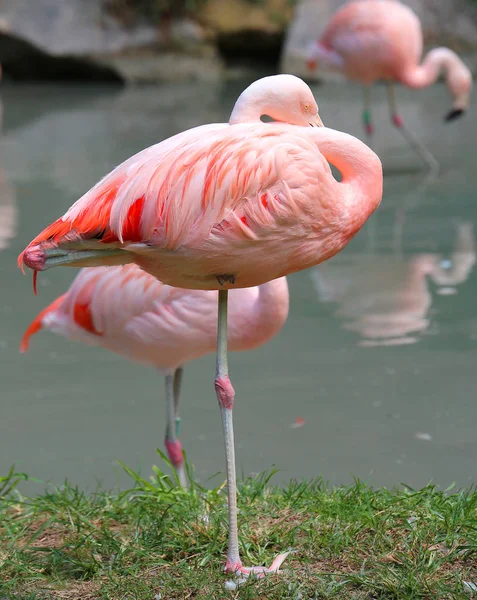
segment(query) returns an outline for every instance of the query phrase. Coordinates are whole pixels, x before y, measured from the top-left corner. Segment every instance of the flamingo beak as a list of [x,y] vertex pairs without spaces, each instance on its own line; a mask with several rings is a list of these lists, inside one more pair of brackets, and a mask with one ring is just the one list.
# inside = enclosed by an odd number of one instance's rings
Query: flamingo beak
[[312,117],[312,119],[309,124],[313,127],[324,127],[324,125],[321,118],[318,113]]
[[460,117],[465,114],[465,109],[458,108],[454,108],[445,116],[444,120],[448,122],[456,119]]

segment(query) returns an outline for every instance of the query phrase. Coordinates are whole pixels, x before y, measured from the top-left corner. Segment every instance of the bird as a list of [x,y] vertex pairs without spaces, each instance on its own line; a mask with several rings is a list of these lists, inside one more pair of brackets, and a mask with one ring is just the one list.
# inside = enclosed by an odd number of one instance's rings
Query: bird
[[396,82],[415,89],[427,87],[435,82],[443,70],[447,87],[453,100],[452,108],[445,118],[447,122],[462,116],[469,106],[473,75],[460,58],[448,48],[441,47],[431,50],[420,65],[423,52],[423,36],[420,20],[412,9],[397,0],[351,0],[337,10],[332,16],[320,38],[310,44],[307,53],[307,64],[310,71],[322,68],[340,72],[348,78],[360,82],[364,87],[364,107],[362,118],[365,132],[370,145],[374,129],[371,116],[370,86],[379,79],[387,82],[390,115],[392,122],[433,172],[438,170],[438,162],[405,124],[397,108],[395,89]]
[[[306,83],[293,75],[285,74],[258,79],[242,92],[235,104],[228,123],[208,124],[187,130],[140,152],[117,167],[74,204],[65,215],[44,229],[20,254],[17,262],[37,273],[53,266],[82,267],[134,263],[167,285],[189,289],[218,290],[217,354],[215,388],[220,410],[225,442],[229,535],[225,572],[246,576],[253,572],[259,576],[278,571],[287,553],[279,555],[269,567],[244,567],[239,554],[237,519],[235,459],[233,428],[234,391],[228,372],[227,335],[228,289],[256,286],[317,264],[332,257],[346,246],[381,202],[383,182],[382,166],[378,157],[367,145],[350,135],[323,127],[314,96]],[[334,178],[329,162],[341,172],[341,182]],[[261,122],[266,114],[273,122]]]
[[[170,287],[133,264],[112,267],[91,267],[80,270],[67,292],[56,299],[37,315],[25,332],[20,347],[21,352],[28,351],[31,336],[43,329],[92,346],[100,346],[136,362],[156,368],[165,378],[167,406],[167,422],[165,436],[165,445],[169,459],[176,471],[181,486],[188,487],[181,444],[178,438],[179,417],[178,413],[180,389],[184,364],[215,351],[217,332],[217,290],[194,290]],[[289,296],[287,280],[284,276],[258,286],[233,290],[230,296],[228,342],[231,351],[249,350],[263,345],[280,331],[288,316]]]

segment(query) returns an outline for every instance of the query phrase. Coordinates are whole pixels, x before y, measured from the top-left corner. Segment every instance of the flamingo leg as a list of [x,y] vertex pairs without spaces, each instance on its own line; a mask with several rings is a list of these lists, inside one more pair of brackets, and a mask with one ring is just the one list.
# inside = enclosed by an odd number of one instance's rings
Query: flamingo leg
[[374,126],[372,122],[371,107],[371,86],[367,85],[363,87],[364,105],[362,117],[363,125],[366,136],[368,146],[372,148],[372,141],[374,130]]
[[185,469],[181,443],[177,438],[177,425],[176,412],[175,408],[178,403],[175,399],[174,388],[175,375],[177,371],[173,374],[169,374],[165,376],[167,404],[167,421],[165,437],[165,445],[169,458],[175,469],[180,483],[185,489],[188,485]]
[[237,514],[235,456],[233,422],[233,410],[235,393],[228,374],[227,337],[227,324],[228,290],[219,290],[218,309],[217,356],[217,363],[215,383],[215,388],[221,414],[225,445],[226,470],[227,482],[229,535],[227,556],[225,572],[247,576],[254,572],[259,577],[263,577],[267,573],[278,572],[281,565],[287,556],[288,552],[281,554],[275,558],[270,568],[262,567],[243,567],[241,561],[239,552]]
[[439,164],[435,158],[425,147],[409,129],[405,126],[404,121],[398,113],[396,100],[395,87],[393,83],[387,83],[388,95],[391,118],[393,123],[413,149],[427,165],[432,173],[437,173],[439,169]]
[[179,415],[179,406],[180,392],[183,375],[183,367],[178,367],[174,374],[173,388],[174,400],[174,411],[175,427],[175,431],[177,438],[179,435],[180,425],[181,419]]

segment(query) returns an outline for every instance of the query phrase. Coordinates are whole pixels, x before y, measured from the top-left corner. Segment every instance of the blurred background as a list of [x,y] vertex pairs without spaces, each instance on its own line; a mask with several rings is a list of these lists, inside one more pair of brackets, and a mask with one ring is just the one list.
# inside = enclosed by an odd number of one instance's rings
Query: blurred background
[[[237,96],[254,78],[283,71],[303,76],[311,83],[325,125],[361,137],[361,88],[321,71],[310,81],[303,56],[308,43],[317,37],[340,2],[326,0],[0,0],[0,42],[2,125],[0,144],[0,474],[12,465],[44,482],[60,483],[66,479],[85,487],[127,485],[117,460],[148,475],[159,459],[153,448],[162,446],[165,421],[163,380],[157,373],[96,348],[88,348],[44,332],[33,339],[28,355],[17,352],[23,332],[41,308],[65,291],[77,272],[62,268],[39,274],[39,297],[33,297],[30,276],[22,277],[15,257],[42,228],[63,212],[104,174],[137,151],[185,129],[208,122],[226,122]],[[281,334],[260,350],[230,356],[230,369],[237,395],[235,415],[238,471],[248,474],[277,466],[275,481],[322,475],[332,484],[349,483],[355,475],[375,485],[424,485],[432,479],[443,487],[475,483],[477,458],[476,418],[477,338],[475,251],[477,126],[475,98],[466,117],[449,125],[441,120],[449,101],[443,84],[420,91],[398,88],[401,115],[442,165],[439,176],[431,178],[389,122],[385,89],[373,90],[374,148],[384,163],[385,181],[382,205],[346,250],[324,265],[290,276],[291,314]],[[212,382],[213,355],[186,367],[183,392],[181,440],[200,483],[224,469],[221,424]],[[477,4],[471,0],[408,0],[421,19],[427,46],[446,45],[457,51],[473,71],[477,64]]]

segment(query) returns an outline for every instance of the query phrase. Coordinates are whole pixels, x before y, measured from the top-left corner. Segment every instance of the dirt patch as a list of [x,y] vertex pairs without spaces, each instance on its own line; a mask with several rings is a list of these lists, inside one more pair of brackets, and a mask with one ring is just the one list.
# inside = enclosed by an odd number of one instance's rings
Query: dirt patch
[[34,586],[29,586],[23,591],[35,593],[35,597],[39,600],[98,600],[99,596],[100,584],[90,581],[85,581],[83,582],[68,582],[68,589],[57,589],[50,587],[43,587],[39,588],[38,583]]

